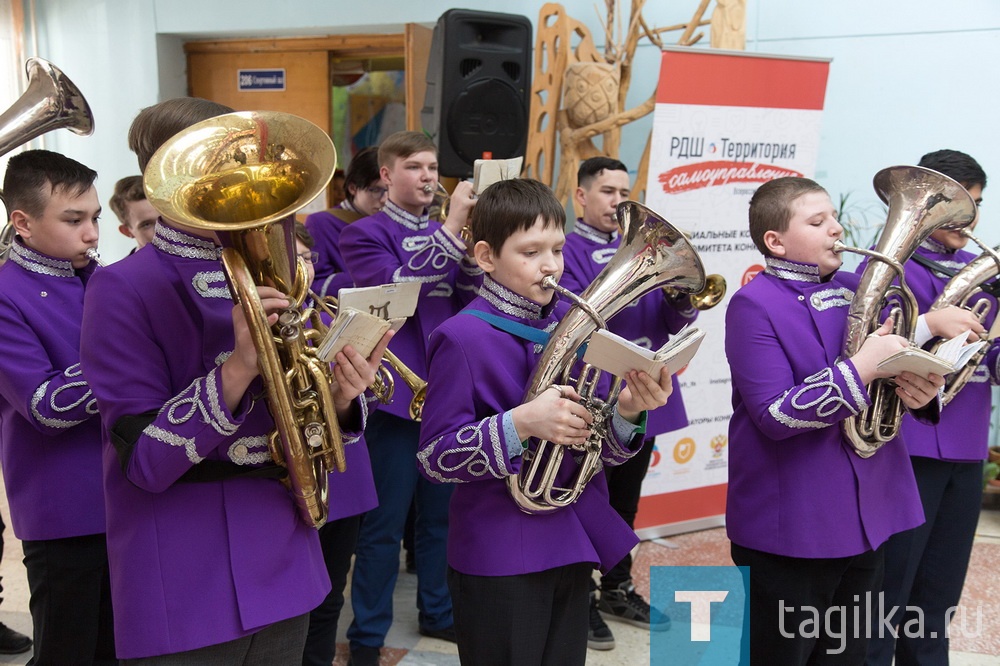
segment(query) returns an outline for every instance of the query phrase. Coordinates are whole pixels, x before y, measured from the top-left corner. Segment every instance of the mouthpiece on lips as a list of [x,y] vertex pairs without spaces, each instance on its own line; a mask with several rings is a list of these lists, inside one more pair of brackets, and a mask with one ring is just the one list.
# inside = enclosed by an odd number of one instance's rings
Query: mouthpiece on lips
[[422,187],[422,191],[425,193],[431,193],[433,192],[435,188],[431,185],[430,184],[426,184]]

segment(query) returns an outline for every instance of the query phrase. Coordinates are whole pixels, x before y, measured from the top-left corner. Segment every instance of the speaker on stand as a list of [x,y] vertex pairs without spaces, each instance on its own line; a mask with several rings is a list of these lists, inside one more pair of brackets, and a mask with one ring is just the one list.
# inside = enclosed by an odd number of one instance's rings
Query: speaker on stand
[[474,160],[482,158],[504,159],[524,155],[527,142],[532,63],[531,58],[532,29],[530,20],[525,16],[451,8],[440,17],[434,30],[427,72],[427,90],[421,119],[424,129],[437,141],[439,156],[439,173],[443,176],[465,178],[473,176]]

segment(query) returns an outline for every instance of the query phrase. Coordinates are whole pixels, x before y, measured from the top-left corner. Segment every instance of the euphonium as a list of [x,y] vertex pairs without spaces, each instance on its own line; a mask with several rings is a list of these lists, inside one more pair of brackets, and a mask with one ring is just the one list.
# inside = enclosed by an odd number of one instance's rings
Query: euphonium
[[[70,79],[52,64],[39,58],[29,58],[25,65],[28,78],[27,90],[0,117],[0,156],[43,134],[56,129],[65,128],[79,135],[90,135],[93,131],[93,116],[83,95]],[[0,233],[0,256],[5,255],[13,239],[13,227],[8,224]]]
[[[922,242],[936,229],[960,229],[971,223],[977,214],[975,202],[962,185],[938,172],[915,166],[895,166],[879,171],[872,181],[879,198],[888,205],[888,218],[874,250],[848,248],[838,241],[836,250],[856,252],[871,257],[861,276],[855,295],[850,304],[843,351],[843,358],[849,358],[859,351],[867,336],[878,328],[883,309],[889,304],[895,333],[913,341],[919,312],[915,298],[905,283],[903,265]],[[883,444],[897,437],[904,407],[895,390],[893,379],[878,378],[867,387],[872,404],[860,413],[845,420],[842,425],[845,435],[861,458],[871,457]],[[898,278],[899,285],[891,284]]]
[[[222,261],[235,300],[241,305],[253,338],[268,405],[276,426],[268,441],[273,460],[288,469],[287,483],[303,521],[319,528],[326,520],[328,509],[328,472],[345,469],[344,449],[331,390],[331,366],[318,358],[316,344],[326,330],[314,308],[303,308],[309,288],[301,261],[296,255],[293,231],[294,213],[324,191],[334,172],[337,157],[331,140],[322,129],[295,115],[275,112],[240,112],[219,116],[196,124],[174,136],[153,155],[143,175],[147,199],[166,218],[192,228],[216,232],[223,244]],[[290,302],[273,327],[269,326],[256,289],[266,284],[287,294]]]
[[[997,276],[1000,271],[1000,248],[991,248],[965,228],[960,232],[981,247],[983,252],[951,278],[946,284],[941,293],[928,310],[935,311],[952,305],[969,309],[985,325],[994,301],[985,298],[974,300],[984,292],[983,285]],[[946,407],[972,377],[990,348],[985,345],[980,351],[973,355],[963,368],[947,377],[941,400],[942,406]],[[936,350],[940,343],[936,343],[932,351]]]
[[[575,502],[591,479],[601,468],[601,443],[610,427],[611,416],[621,388],[621,378],[614,378],[607,397],[594,395],[601,371],[586,364],[575,381],[569,377],[577,358],[577,351],[598,328],[606,328],[605,321],[647,293],[664,286],[686,293],[698,293],[705,287],[705,274],[699,255],[682,233],[651,210],[635,202],[625,201],[617,207],[619,218],[624,221],[621,244],[607,265],[579,297],[560,287],[551,277],[544,278],[543,286],[554,289],[575,303],[555,328],[543,350],[523,402],[530,401],[554,384],[574,384],[594,419],[589,440],[580,447],[568,447],[544,441],[531,441],[524,453],[520,474],[507,479],[509,492],[521,510],[533,514],[547,513]],[[557,479],[567,449],[582,453],[574,478],[564,483]]]

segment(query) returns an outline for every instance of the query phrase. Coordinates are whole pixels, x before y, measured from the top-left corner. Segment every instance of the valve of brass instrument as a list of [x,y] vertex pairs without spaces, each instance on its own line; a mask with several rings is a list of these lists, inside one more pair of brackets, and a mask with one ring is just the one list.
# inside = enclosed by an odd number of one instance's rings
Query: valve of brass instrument
[[429,184],[424,186],[424,191],[428,193],[436,190],[438,194],[442,196],[438,218],[448,231],[468,245],[471,245],[471,229],[469,223],[469,217],[476,201],[476,196],[472,183],[465,181],[459,182],[451,195],[438,180],[436,187]]

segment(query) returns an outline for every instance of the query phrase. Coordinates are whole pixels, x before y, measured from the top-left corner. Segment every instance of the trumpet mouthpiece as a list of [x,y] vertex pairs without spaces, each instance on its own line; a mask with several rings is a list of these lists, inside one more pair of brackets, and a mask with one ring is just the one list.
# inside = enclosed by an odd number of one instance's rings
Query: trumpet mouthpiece
[[842,253],[848,250],[846,244],[839,240],[836,240],[833,245],[833,251],[838,253]]
[[104,265],[101,260],[99,252],[96,248],[89,248],[85,253],[88,258],[98,263],[98,265],[102,266]]
[[430,184],[426,184],[422,187],[422,191],[425,193],[431,193],[433,192],[435,188],[431,185]]

